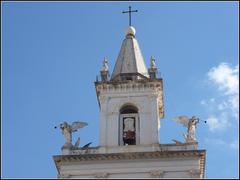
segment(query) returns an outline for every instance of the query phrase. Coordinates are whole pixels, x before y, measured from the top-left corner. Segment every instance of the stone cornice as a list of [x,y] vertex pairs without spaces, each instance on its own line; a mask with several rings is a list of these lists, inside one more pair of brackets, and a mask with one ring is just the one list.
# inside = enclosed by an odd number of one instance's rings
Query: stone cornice
[[101,93],[106,92],[119,92],[127,90],[130,91],[138,91],[140,92],[147,89],[154,90],[158,92],[161,92],[163,88],[162,87],[162,79],[158,79],[156,80],[149,81],[143,80],[129,81],[111,82],[112,81],[106,82],[95,82],[95,84],[97,95],[101,92]]
[[162,78],[154,79],[150,79],[146,78],[148,79],[141,79],[133,80],[129,80],[113,81],[109,80],[111,81],[103,81],[105,82],[100,81],[96,81],[95,84],[95,85],[104,84],[110,84],[114,85],[115,83],[115,85],[129,83],[141,83],[156,82],[162,82]]
[[189,150],[185,151],[168,151],[162,152],[158,151],[150,152],[143,152],[119,153],[99,154],[93,154],[73,155],[61,155],[53,156],[54,161],[56,166],[58,170],[58,173],[60,168],[63,163],[75,162],[104,161],[125,160],[130,160],[151,159],[156,159],[169,158],[167,159],[176,158],[197,157],[201,158],[200,159],[200,172],[202,176],[203,177],[204,177],[204,173],[206,150]]

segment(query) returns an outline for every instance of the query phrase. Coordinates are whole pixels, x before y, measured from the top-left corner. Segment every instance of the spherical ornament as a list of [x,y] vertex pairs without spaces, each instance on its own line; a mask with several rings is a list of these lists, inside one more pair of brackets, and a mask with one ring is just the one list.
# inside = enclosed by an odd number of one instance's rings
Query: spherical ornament
[[134,27],[133,26],[129,26],[126,32],[126,36],[129,35],[135,36],[136,31]]

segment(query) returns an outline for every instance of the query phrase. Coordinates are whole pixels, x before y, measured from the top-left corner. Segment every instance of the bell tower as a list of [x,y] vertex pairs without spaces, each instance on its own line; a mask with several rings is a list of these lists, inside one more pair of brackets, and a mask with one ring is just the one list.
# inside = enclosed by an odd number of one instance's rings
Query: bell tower
[[[147,70],[143,57],[137,40],[135,37],[136,31],[134,27],[129,26],[126,31],[125,38],[122,44],[115,66],[110,79],[105,78],[102,74],[108,74],[108,69],[104,73],[101,70],[101,80],[94,83],[95,84],[100,110],[101,117],[100,120],[100,147],[135,145],[144,145],[159,144],[159,137],[160,119],[163,118],[164,113],[163,106],[163,79],[157,76],[157,68],[153,59],[151,56],[151,67]],[[106,59],[104,59],[102,69],[106,69]]]
[[99,145],[95,147],[90,147],[89,143],[81,147],[75,146],[68,147],[68,151],[64,152],[60,155],[53,156],[58,173],[58,178],[159,178],[204,178],[205,166],[205,150],[198,150],[198,144],[196,140],[183,142],[175,141],[175,143],[165,144],[161,142],[159,137],[161,120],[164,116],[163,87],[163,79],[157,74],[158,70],[153,57],[150,58],[150,68],[146,67],[136,36],[136,30],[131,24],[131,12],[138,12],[129,7],[129,11],[125,11],[122,13],[129,13],[129,25],[126,31],[124,39],[112,73],[109,72],[108,61],[105,57],[100,72],[100,77],[95,80],[95,86],[100,112],[100,137]]

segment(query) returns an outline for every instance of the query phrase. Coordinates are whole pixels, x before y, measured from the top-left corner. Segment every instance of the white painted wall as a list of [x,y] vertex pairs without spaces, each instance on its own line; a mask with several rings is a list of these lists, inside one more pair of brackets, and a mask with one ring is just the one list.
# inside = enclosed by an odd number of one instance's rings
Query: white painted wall
[[100,146],[119,146],[119,112],[122,106],[126,104],[131,104],[137,107],[139,116],[140,128],[140,135],[139,133],[140,140],[140,144],[152,144],[159,143],[159,137],[158,139],[159,132],[160,122],[158,110],[158,94],[154,91],[150,89],[145,89],[144,91],[134,90],[130,91],[126,91],[126,89],[108,92],[101,92],[99,96],[101,106],[100,135]]

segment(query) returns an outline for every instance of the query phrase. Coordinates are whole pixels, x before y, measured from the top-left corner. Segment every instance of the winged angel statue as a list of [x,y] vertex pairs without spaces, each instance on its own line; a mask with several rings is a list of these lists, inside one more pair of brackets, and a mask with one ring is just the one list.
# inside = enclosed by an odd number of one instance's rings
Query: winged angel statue
[[194,116],[191,116],[193,117],[189,119],[187,116],[181,116],[173,118],[173,121],[183,124],[184,126],[188,128],[187,135],[185,134],[183,134],[186,142],[196,142],[195,133],[196,128],[196,124],[199,123],[199,118],[198,118]]
[[[76,132],[79,128],[82,128],[88,125],[86,122],[73,122],[71,125],[66,122],[62,122],[64,123],[60,124],[60,128],[62,131],[62,135],[63,133],[66,142],[63,147],[72,147],[72,132]],[[80,138],[78,138],[78,141],[76,142],[79,146],[80,140]]]

